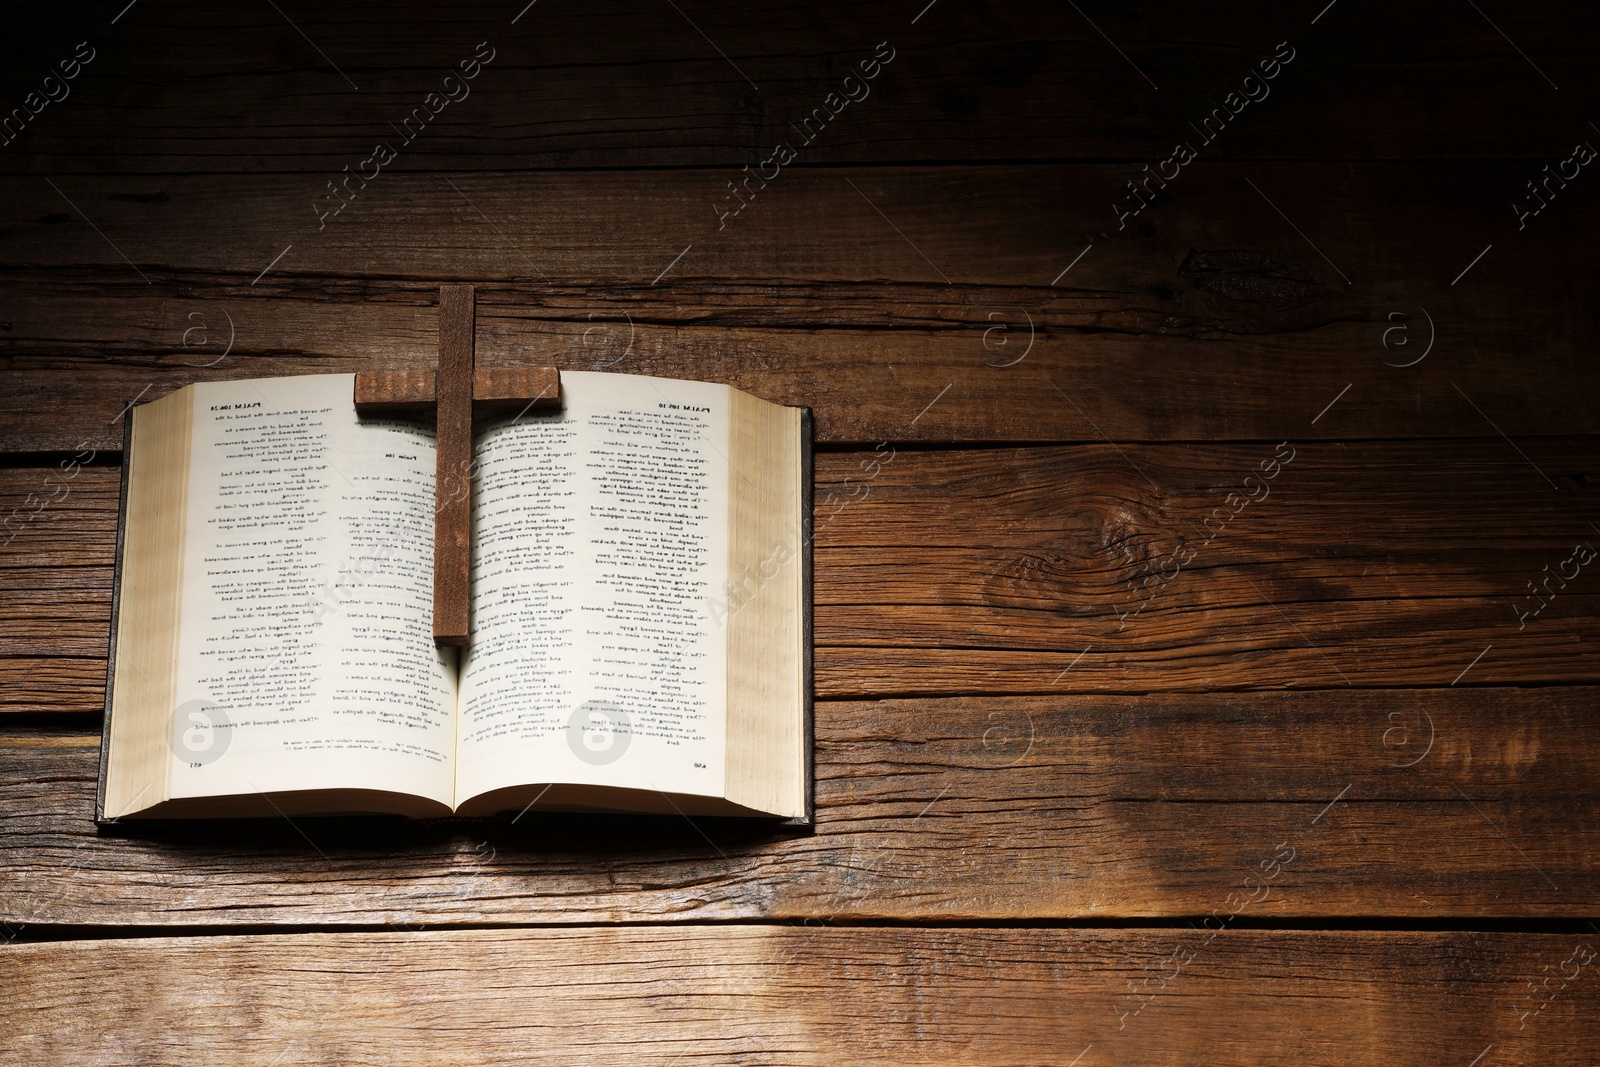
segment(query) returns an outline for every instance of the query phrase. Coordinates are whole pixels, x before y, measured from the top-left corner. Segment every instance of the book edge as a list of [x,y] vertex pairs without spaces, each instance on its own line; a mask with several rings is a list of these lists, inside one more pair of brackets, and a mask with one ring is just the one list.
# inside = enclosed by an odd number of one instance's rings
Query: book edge
[[803,788],[804,816],[779,820],[778,824],[815,829],[815,749],[813,639],[813,552],[814,420],[810,406],[796,405],[800,412],[801,432],[801,557],[800,561],[802,590],[800,627],[803,718],[801,741],[803,753]]
[[133,404],[124,413],[123,445],[119,476],[119,500],[113,576],[101,741],[94,818],[96,826],[101,829],[118,824],[119,820],[105,818],[105,807],[111,736],[111,719],[114,693],[116,653],[119,625],[129,482],[129,467],[128,458],[132,441],[132,410]]

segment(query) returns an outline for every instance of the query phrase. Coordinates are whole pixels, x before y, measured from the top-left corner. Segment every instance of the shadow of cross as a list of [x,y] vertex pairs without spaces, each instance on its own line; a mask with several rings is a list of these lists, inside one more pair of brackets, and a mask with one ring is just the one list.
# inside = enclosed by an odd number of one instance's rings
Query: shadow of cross
[[475,291],[470,284],[448,284],[440,286],[439,345],[437,369],[359,371],[355,375],[354,406],[360,416],[436,410],[436,468],[433,602],[433,632],[436,646],[464,646],[470,642],[469,588],[472,538],[472,455],[473,417],[561,407],[559,370],[553,366],[475,369]]

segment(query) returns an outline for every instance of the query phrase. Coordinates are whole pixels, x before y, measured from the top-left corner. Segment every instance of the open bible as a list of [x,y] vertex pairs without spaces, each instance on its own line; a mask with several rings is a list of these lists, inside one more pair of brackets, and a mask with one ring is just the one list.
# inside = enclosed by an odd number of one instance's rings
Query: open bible
[[563,372],[563,409],[499,417],[474,428],[471,641],[467,648],[435,648],[431,633],[435,453],[431,419],[358,417],[352,404],[353,375],[318,375],[196,384],[129,410],[97,821],[379,812],[424,817],[557,809],[811,818],[810,627],[810,422],[808,410],[769,403],[724,385],[609,373]]

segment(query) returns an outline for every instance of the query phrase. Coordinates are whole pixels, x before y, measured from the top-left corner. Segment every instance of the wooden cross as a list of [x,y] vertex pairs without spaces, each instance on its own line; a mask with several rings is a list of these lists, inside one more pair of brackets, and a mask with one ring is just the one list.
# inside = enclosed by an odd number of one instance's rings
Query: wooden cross
[[559,371],[554,367],[522,367],[475,369],[475,291],[470,284],[447,284],[440,287],[438,369],[365,371],[355,374],[354,403],[358,414],[371,415],[437,410],[437,458],[433,598],[433,629],[436,646],[465,646],[470,640],[470,573],[472,538],[472,445],[474,417],[561,407]]

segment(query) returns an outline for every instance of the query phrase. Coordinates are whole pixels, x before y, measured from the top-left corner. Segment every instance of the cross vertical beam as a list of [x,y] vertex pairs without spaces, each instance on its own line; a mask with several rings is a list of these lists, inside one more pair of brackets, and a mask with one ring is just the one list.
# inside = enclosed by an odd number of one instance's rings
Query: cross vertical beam
[[558,410],[562,406],[559,369],[551,366],[475,367],[475,289],[469,284],[447,284],[440,287],[438,363],[435,370],[415,369],[358,371],[354,377],[353,403],[358,415],[380,417],[433,411],[436,415],[435,537],[433,583],[433,629],[436,646],[464,646],[470,642],[470,579],[472,540],[473,417],[521,416],[531,410]]
[[465,646],[470,636],[470,573],[472,534],[472,433],[475,317],[475,292],[471,285],[447,284],[440,289],[439,354],[436,382],[437,434],[433,629],[436,646]]

